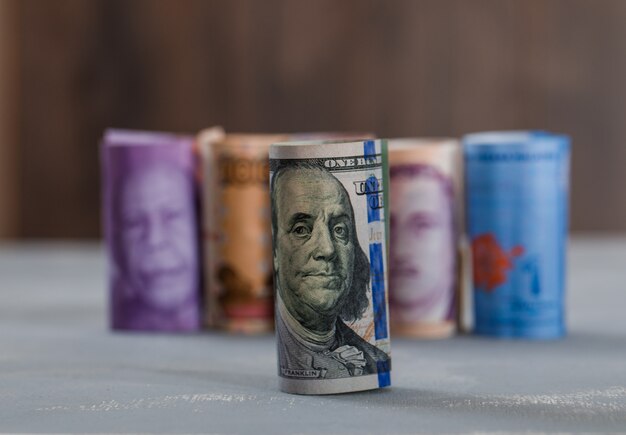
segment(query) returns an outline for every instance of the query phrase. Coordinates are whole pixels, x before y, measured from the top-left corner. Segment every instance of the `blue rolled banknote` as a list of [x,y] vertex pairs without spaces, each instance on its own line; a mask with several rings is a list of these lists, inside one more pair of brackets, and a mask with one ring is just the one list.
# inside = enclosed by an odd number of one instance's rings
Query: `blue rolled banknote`
[[546,339],[562,337],[565,333],[565,313],[564,308],[567,234],[568,230],[568,205],[570,142],[568,137],[537,131],[527,132],[494,132],[470,134],[464,138],[464,155],[466,166],[467,225],[472,254],[474,310],[474,332],[481,335]]

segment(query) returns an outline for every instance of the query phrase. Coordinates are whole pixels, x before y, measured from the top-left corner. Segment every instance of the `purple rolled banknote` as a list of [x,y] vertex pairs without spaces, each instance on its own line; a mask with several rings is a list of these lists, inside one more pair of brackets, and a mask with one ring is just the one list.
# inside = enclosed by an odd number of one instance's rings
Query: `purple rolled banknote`
[[194,163],[192,150],[193,138],[170,134],[116,130],[106,130],[101,146],[103,189],[103,214],[108,252],[111,325],[113,329],[156,331],[196,331],[200,325],[199,269],[196,193],[193,175]]
[[391,241],[390,246],[390,285],[389,298],[393,333],[420,338],[444,338],[454,333],[458,301],[455,294],[460,281],[458,274],[462,268],[458,258],[460,251],[460,199],[460,172],[461,156],[459,142],[453,139],[414,138],[414,139],[389,139]]

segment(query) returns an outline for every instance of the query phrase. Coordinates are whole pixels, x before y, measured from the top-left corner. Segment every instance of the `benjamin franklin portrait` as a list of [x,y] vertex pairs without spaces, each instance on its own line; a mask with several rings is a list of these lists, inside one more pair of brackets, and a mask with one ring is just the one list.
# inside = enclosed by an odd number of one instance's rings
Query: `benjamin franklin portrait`
[[324,168],[309,164],[295,163],[282,165],[276,170],[272,179],[271,197],[272,201],[273,256],[276,288],[276,322],[278,339],[279,375],[286,377],[307,378],[343,378],[377,373],[377,363],[386,363],[389,359],[388,355],[359,336],[348,324],[361,318],[369,307],[368,290],[370,275],[369,261],[357,238],[354,212],[348,193],[340,181]]

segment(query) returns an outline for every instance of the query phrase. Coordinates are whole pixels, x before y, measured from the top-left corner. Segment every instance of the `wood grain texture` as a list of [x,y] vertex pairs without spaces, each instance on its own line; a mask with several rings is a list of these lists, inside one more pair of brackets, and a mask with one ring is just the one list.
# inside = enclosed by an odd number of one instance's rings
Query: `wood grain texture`
[[16,42],[18,35],[18,4],[16,0],[0,0],[0,238],[14,238],[18,235],[19,227],[19,193],[17,164],[19,156],[18,145],[18,129],[17,125],[19,118],[18,110],[19,100],[19,51]]
[[433,135],[459,135],[476,130],[538,128],[567,133],[573,137],[572,229],[577,230],[626,230],[626,202],[623,198],[626,127],[623,118],[626,108],[626,2],[619,0],[472,0],[343,0],[270,0],[158,1],[138,0],[59,0],[52,2],[25,0],[20,3],[21,109],[20,196],[22,215],[20,233],[26,237],[96,237],[99,233],[99,188],[98,141],[103,129],[110,126],[193,132],[209,125],[220,124],[230,131],[288,131],[343,130],[373,131],[382,136]]

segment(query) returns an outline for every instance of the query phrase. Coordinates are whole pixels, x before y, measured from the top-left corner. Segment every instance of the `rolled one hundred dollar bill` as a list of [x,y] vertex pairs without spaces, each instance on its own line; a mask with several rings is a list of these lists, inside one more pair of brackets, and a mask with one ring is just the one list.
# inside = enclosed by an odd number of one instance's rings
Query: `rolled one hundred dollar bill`
[[331,394],[374,389],[390,385],[391,366],[387,300],[387,243],[386,216],[387,154],[386,143],[380,140],[301,141],[273,144],[270,149],[270,165],[273,255],[276,295],[276,323],[278,347],[278,370],[280,389],[286,392],[300,394]]
[[570,145],[568,137],[541,132],[491,132],[468,135],[463,140],[466,166],[468,231],[472,249],[475,333],[500,337],[557,338],[565,334],[564,298],[565,286],[565,254],[567,238]]
[[362,137],[356,134],[343,133],[261,134],[224,134],[222,130],[216,127],[202,131],[198,136],[198,144],[202,161],[202,179],[205,291],[205,315],[207,326],[249,334],[271,331],[274,325],[273,275],[272,271],[269,176],[269,149],[270,143],[305,138]]
[[154,331],[196,331],[200,325],[197,212],[193,172],[192,138],[170,134],[117,130],[107,130],[101,144],[101,155],[103,182],[103,213],[109,263],[110,314],[112,329]]
[[458,299],[456,295],[459,282],[459,268],[461,205],[461,151],[459,142],[454,139],[396,139],[388,141],[390,177],[390,279],[389,300],[393,333],[421,338],[441,338],[449,336],[455,332]]

